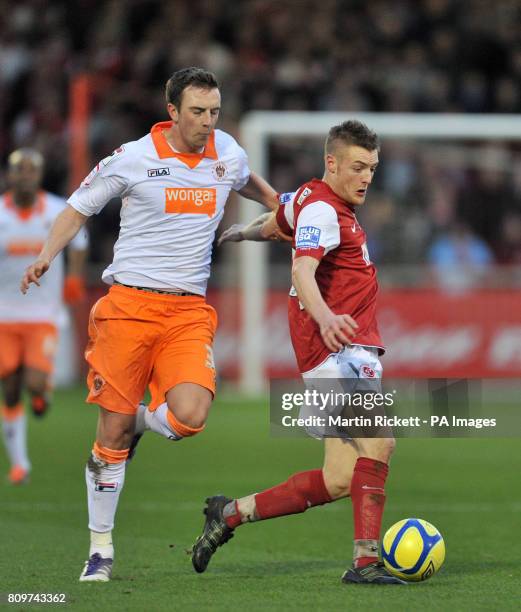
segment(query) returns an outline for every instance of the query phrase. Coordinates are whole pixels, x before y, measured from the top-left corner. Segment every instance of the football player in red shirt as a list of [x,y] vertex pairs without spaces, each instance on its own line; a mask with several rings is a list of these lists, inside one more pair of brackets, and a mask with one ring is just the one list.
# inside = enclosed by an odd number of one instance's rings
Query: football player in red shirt
[[[377,288],[376,269],[369,259],[365,235],[356,218],[356,209],[363,204],[377,166],[379,146],[377,136],[359,121],[347,121],[330,129],[325,146],[325,173],[322,180],[314,179],[300,187],[295,194],[282,196],[278,213],[264,215],[245,227],[234,225],[222,235],[220,241],[265,240],[280,236],[280,232],[293,237],[294,256],[292,270],[293,285],[289,300],[288,315],[292,342],[301,374],[313,386],[318,379],[350,380],[350,389],[379,388],[382,369],[378,356],[384,352],[375,316]],[[192,562],[196,572],[204,572],[216,548],[228,541],[237,527],[243,524],[296,513],[349,496],[352,500],[354,524],[354,562],[342,577],[343,583],[406,584],[387,571],[378,558],[379,542],[385,499],[384,487],[395,442],[388,430],[385,437],[326,437],[321,429],[308,428],[309,434],[325,438],[325,456],[323,468],[294,474],[285,482],[267,490],[238,499],[215,496],[207,499],[206,520],[203,533],[193,547]]]

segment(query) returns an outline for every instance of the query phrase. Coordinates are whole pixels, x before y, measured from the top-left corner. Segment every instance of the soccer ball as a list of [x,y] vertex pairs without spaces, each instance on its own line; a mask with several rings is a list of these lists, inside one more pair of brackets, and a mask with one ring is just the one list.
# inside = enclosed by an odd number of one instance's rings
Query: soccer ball
[[389,572],[404,580],[413,582],[426,580],[439,570],[445,560],[445,546],[443,538],[437,529],[425,520],[413,518],[408,518],[396,523],[385,533],[382,544],[382,555],[384,563]]

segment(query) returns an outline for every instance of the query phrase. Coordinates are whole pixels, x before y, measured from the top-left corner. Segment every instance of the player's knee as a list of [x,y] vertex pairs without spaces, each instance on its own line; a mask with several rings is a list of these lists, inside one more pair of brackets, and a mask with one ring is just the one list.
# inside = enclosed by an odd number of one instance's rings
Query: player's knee
[[374,459],[383,462],[388,463],[394,451],[396,444],[394,437],[383,438],[365,439],[360,446],[360,455]]
[[42,383],[39,381],[29,381],[26,383],[26,387],[31,396],[42,396],[46,394],[47,390],[47,385]]
[[48,389],[48,375],[42,371],[37,370],[33,369],[27,369],[25,373],[24,382],[27,389],[31,395],[41,395],[45,394]]
[[4,389],[4,398],[5,404],[7,409],[14,408],[20,403],[22,395],[21,391],[15,390],[10,390]]
[[184,432],[178,432],[185,437],[198,433],[204,428],[211,403],[203,400],[181,400],[174,404],[169,402],[168,407],[176,422],[176,429],[184,429]]
[[392,437],[390,438],[385,438],[381,439],[381,443],[380,452],[382,457],[380,460],[388,463],[393,453],[396,446],[396,440]]
[[174,430],[182,437],[190,437],[200,432],[204,429],[206,421],[206,414],[201,412],[184,414],[181,421],[174,412],[172,421]]

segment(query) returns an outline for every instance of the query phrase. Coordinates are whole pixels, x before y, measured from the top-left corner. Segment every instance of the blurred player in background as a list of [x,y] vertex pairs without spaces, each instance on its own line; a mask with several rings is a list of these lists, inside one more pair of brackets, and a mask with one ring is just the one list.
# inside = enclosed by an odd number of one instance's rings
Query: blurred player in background
[[[28,268],[21,285],[24,292],[46,272],[55,257],[91,215],[99,212],[111,198],[122,197],[121,224],[112,264],[103,272],[103,280],[112,286],[108,294],[96,303],[91,311],[86,359],[90,365],[88,402],[100,405],[97,435],[86,469],[91,547],[80,581],[108,581],[111,576],[114,553],[112,530],[131,445],[147,428],[174,441],[200,433],[204,428],[215,391],[215,370],[212,347],[217,321],[215,310],[205,302],[214,236],[231,189],[274,210],[278,204],[276,191],[249,169],[246,153],[229,134],[215,129],[222,101],[215,75],[197,67],[176,71],[166,84],[166,101],[170,121],[158,123],[140,140],[124,144],[97,165],[68,201],[68,209],[58,218],[36,262]],[[151,392],[151,406],[138,405],[148,384]]]
[[88,239],[84,231],[76,236],[68,252],[68,268],[64,283],[63,258],[59,258],[51,273],[42,281],[41,291],[26,298],[21,295],[19,289],[20,278],[27,266],[41,250],[53,221],[65,207],[65,200],[41,189],[44,162],[41,153],[29,148],[14,151],[8,158],[7,181],[10,189],[0,197],[0,372],[4,404],[2,412],[4,442],[11,466],[8,478],[15,485],[26,481],[31,467],[27,452],[26,423],[22,400],[22,391],[27,389],[33,414],[41,418],[48,409],[54,356],[57,345],[57,319],[64,300],[71,303],[83,298],[83,267]]
[[[295,194],[283,194],[277,214],[263,215],[245,227],[234,225],[222,235],[220,241],[263,240],[273,238],[277,231],[293,237],[294,254],[292,276],[294,285],[290,293],[288,316],[292,342],[303,379],[312,385],[315,379],[334,379],[348,382],[350,393],[379,390],[382,371],[379,356],[384,351],[375,316],[377,290],[376,271],[369,258],[365,233],[356,219],[356,208],[363,204],[377,166],[379,146],[377,136],[364,125],[355,120],[331,128],[325,146],[325,174],[322,180],[314,179],[300,187]],[[343,583],[390,584],[406,584],[388,572],[378,557],[380,535],[385,499],[384,490],[389,461],[394,448],[394,440],[388,432],[388,437],[325,438],[325,456],[323,468],[294,474],[285,482],[265,491],[234,500],[221,496],[207,498],[206,519],[203,533],[193,546],[192,561],[196,571],[204,572],[214,552],[231,538],[235,529],[242,524],[296,513],[349,496],[352,500],[354,524],[354,542],[353,565],[342,577]]]

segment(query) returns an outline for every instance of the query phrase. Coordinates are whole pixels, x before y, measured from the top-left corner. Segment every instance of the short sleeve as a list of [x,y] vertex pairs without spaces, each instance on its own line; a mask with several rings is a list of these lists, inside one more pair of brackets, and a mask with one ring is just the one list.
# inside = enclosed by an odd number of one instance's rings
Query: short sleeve
[[304,256],[310,256],[319,260],[326,254],[340,244],[340,230],[337,213],[332,205],[322,201],[318,201],[311,203],[303,208],[298,216],[297,223],[295,230],[295,257]]
[[248,163],[248,157],[244,149],[238,145],[237,146],[238,170],[236,179],[232,186],[232,190],[239,191],[244,187],[248,181],[251,173]]
[[128,165],[130,155],[123,145],[110,155],[99,162],[82,182],[80,186],[68,199],[67,203],[84,215],[89,216],[99,213],[112,198],[121,197],[128,187],[129,179]]
[[294,222],[293,215],[293,205],[295,192],[287,192],[279,195],[279,206],[276,213],[276,220],[281,231],[288,235],[292,235]]

